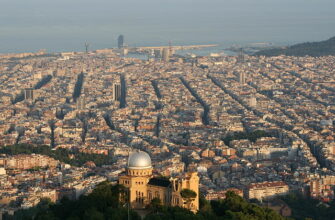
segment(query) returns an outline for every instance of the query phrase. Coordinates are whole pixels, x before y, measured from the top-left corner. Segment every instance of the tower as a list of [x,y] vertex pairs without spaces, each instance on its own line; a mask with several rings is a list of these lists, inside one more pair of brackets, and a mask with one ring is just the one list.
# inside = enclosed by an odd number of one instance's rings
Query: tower
[[162,60],[165,62],[169,62],[170,57],[169,48],[164,48],[162,54]]
[[239,72],[239,80],[240,84],[245,84],[246,82],[246,73],[244,71],[240,71],[242,72]]
[[116,101],[120,101],[121,95],[121,85],[119,84],[115,84],[117,83],[113,84],[113,100]]
[[86,42],[85,45],[85,52],[88,53],[89,49],[89,43]]
[[34,93],[34,89],[32,88],[27,88],[25,89],[24,90],[24,98],[25,100],[34,101],[35,99]]
[[119,35],[118,40],[117,44],[118,42],[118,48],[120,49],[124,47],[124,36],[123,35]]
[[244,63],[245,60],[243,48],[240,48],[237,59],[239,63]]
[[77,110],[84,110],[86,106],[86,102],[85,95],[80,96],[76,101],[76,104]]

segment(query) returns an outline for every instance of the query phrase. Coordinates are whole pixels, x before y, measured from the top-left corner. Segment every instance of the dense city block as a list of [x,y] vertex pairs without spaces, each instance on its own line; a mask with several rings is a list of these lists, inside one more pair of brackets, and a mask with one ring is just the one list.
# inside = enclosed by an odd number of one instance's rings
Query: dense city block
[[[122,173],[133,171],[128,158],[134,152],[147,152],[153,163],[147,169],[160,179],[147,179],[150,187],[164,185],[168,181],[184,181],[188,178],[199,178],[199,195],[208,200],[224,199],[228,191],[232,191],[248,200],[273,209],[283,216],[291,216],[291,201],[287,195],[295,194],[310,199],[316,199],[325,204],[334,200],[335,176],[335,148],[333,119],[335,115],[335,56],[320,57],[258,56],[219,56],[215,54],[207,56],[176,55],[171,48],[143,49],[157,55],[142,59],[124,57],[123,36],[119,40],[120,48],[83,52],[71,52],[49,55],[33,54],[0,55],[0,209],[2,213],[12,214],[19,210],[34,207],[45,197],[56,203],[65,198],[73,200],[89,195],[98,184],[107,181],[116,184],[123,180],[127,186],[129,177],[122,177]],[[188,209],[195,212],[200,208],[193,200]],[[149,195],[142,194],[136,201],[143,202]],[[212,205],[213,210],[222,203]]]

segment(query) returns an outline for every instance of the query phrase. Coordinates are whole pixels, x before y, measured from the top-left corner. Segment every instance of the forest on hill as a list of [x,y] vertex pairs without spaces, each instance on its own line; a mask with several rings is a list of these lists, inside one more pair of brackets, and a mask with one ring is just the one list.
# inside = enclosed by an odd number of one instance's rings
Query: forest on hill
[[327,56],[334,56],[335,54],[335,37],[333,37],[329,39],[324,41],[316,42],[309,42],[297,44],[283,48],[267,49],[256,52],[254,55],[259,56],[277,56],[281,55],[292,56],[310,56],[314,57]]

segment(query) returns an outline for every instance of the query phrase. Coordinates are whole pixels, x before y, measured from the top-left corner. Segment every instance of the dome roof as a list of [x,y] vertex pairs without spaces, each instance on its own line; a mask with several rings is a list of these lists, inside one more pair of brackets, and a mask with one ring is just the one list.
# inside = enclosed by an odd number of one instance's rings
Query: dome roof
[[151,158],[150,157],[146,152],[141,151],[138,151],[131,153],[128,159],[128,168],[133,169],[145,169],[152,168],[151,162]]

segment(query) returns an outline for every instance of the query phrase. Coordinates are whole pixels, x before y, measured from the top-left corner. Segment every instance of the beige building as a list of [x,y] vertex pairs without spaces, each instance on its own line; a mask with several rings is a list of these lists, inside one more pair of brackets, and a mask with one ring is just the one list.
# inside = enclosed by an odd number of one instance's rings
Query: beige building
[[20,154],[22,155],[18,155],[2,158],[0,158],[0,165],[5,167],[7,169],[20,169],[24,170],[29,169],[40,167],[45,167],[54,168],[58,165],[58,161],[50,157],[44,155],[34,154],[26,155],[28,154]]
[[243,197],[243,191],[239,189],[235,188],[230,188],[230,189],[218,191],[211,191],[206,194],[205,198],[209,201],[214,200],[218,200],[225,199],[226,197],[226,193],[230,191],[233,192],[241,197]]
[[247,198],[250,199],[257,199],[259,200],[272,198],[273,197],[287,194],[289,191],[289,187],[285,182],[281,181],[277,181],[273,182],[268,182],[254,183],[250,184],[247,190]]
[[[155,198],[159,198],[164,206],[178,206],[190,209],[191,211],[196,212],[199,208],[199,178],[196,172],[190,172],[178,177],[170,178],[154,177],[152,173],[153,169],[151,163],[151,158],[146,152],[138,151],[131,154],[128,159],[128,166],[125,174],[119,175],[119,184],[121,184],[128,188],[130,192],[130,199],[131,207],[135,209],[143,209]],[[182,198],[180,192],[184,189],[189,189],[194,191],[197,195],[195,199],[189,203],[188,203]]]
[[334,196],[335,176],[324,176],[317,178],[313,179],[308,183],[309,185],[309,189],[310,195],[312,198],[321,199],[324,201],[329,201],[333,200],[335,196]]

